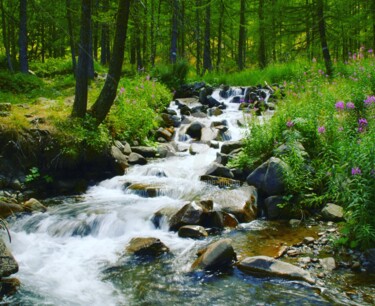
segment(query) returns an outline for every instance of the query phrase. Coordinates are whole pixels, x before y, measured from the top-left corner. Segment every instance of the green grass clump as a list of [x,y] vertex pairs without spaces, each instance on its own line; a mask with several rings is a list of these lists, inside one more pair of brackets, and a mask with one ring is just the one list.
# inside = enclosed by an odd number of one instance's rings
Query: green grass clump
[[[375,75],[373,58],[359,61],[353,61],[338,67],[334,78],[327,78],[317,63],[312,63],[310,68],[284,82],[286,95],[285,99],[278,104],[278,109],[271,120],[258,127],[251,123],[243,154],[235,161],[243,167],[253,168],[271,156],[278,156],[290,166],[284,174],[287,187],[287,204],[302,211],[315,207],[321,207],[330,202],[343,206],[345,210],[346,223],[343,231],[344,235],[340,242],[348,244],[353,247],[359,246],[363,248],[369,247],[375,243],[375,164],[375,100],[374,93]],[[274,71],[285,71],[275,75],[290,75],[287,71],[295,71],[295,67],[282,69],[278,67]],[[289,148],[280,153],[277,149],[281,145],[285,145]]]
[[162,83],[167,86],[171,90],[175,90],[181,86],[179,85],[186,84],[187,78],[189,71],[189,63],[183,60],[179,60],[174,64],[164,65],[160,64],[155,67],[152,72],[152,76],[158,79],[158,81]]

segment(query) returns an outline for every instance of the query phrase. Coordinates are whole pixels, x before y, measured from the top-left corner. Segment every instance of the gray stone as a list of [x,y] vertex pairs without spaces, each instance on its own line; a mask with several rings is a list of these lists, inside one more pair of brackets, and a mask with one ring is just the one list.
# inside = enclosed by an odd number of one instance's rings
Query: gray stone
[[200,175],[200,180],[210,184],[213,185],[223,188],[236,188],[241,186],[242,184],[242,182],[241,181],[228,178],[215,176],[209,175],[202,175],[201,177]]
[[221,148],[221,153],[226,154],[228,154],[231,153],[233,150],[244,147],[242,141],[228,141],[223,144]]
[[133,152],[133,153],[130,154],[128,159],[128,163],[132,165],[139,164],[139,165],[143,165],[147,164],[147,160],[141,155]]
[[331,271],[335,269],[336,269],[336,263],[334,258],[332,257],[326,257],[328,258],[323,258],[319,260],[320,263],[325,270]]
[[303,242],[303,243],[309,245],[307,244],[312,244],[315,240],[315,238],[311,237],[304,237]]
[[233,179],[234,177],[234,176],[230,169],[218,163],[214,162],[210,165],[210,166],[208,170],[206,171],[205,175],[211,176],[215,176],[228,178]]
[[265,207],[266,214],[268,218],[268,219],[272,220],[283,219],[288,219],[292,216],[289,215],[289,210],[285,207],[280,207],[279,205],[286,202],[282,196],[271,196],[266,198],[264,203]]
[[289,225],[293,228],[299,227],[301,223],[301,220],[297,219],[293,219],[289,220]]
[[157,153],[157,149],[153,147],[141,146],[135,146],[130,148],[133,150],[131,151],[137,153],[141,155],[146,158],[153,158],[155,157]]
[[157,137],[155,138],[161,138],[166,140],[167,141],[171,141],[173,136],[173,132],[169,129],[168,128],[164,128],[160,127],[156,132],[155,136]]
[[262,190],[269,195],[279,195],[283,193],[285,189],[283,178],[283,172],[288,170],[288,165],[278,158],[272,157],[265,162],[252,172],[246,179],[249,185],[253,185]]
[[192,143],[189,148],[189,153],[192,155],[194,155],[202,153],[208,150],[209,148],[210,147],[206,144],[198,143]]
[[170,230],[175,231],[176,231],[181,227],[187,225],[198,225],[200,224],[203,212],[203,208],[193,202],[183,206],[179,211],[172,216],[169,222],[170,228]]
[[207,142],[208,143],[213,140],[215,140],[218,136],[218,131],[217,129],[213,129],[208,127],[203,127],[201,131],[201,136],[200,140],[203,142]]
[[11,215],[25,211],[24,210],[24,209],[21,205],[17,204],[0,201],[0,218],[2,218],[4,219]]
[[116,163],[120,166],[121,170],[124,170],[129,167],[128,162],[128,157],[123,153],[121,149],[114,145],[112,145],[111,150],[111,156],[115,159]]
[[343,221],[344,219],[344,211],[342,207],[331,203],[329,203],[322,209],[321,213],[323,217],[326,221]]
[[315,284],[315,280],[311,277],[310,273],[300,268],[289,263],[283,262],[274,258],[266,256],[247,257],[238,264],[238,268],[245,273],[275,277],[279,277],[283,278],[300,280],[305,281],[311,284]]
[[0,278],[9,276],[13,274],[18,272],[19,266],[18,268],[18,264],[3,241],[3,240],[0,239]]
[[165,253],[169,252],[169,248],[163,243],[159,240],[160,239],[149,237],[145,238],[137,237],[139,238],[134,238],[130,241],[128,246],[126,249],[127,252],[133,254],[137,256],[147,256],[156,257]]
[[204,227],[197,225],[186,225],[188,226],[183,226],[179,228],[178,233],[179,237],[188,238],[193,238],[198,239],[203,238],[208,236],[208,234]]
[[214,270],[218,269],[231,267],[233,263],[236,259],[236,255],[232,246],[232,241],[229,239],[222,239],[218,241],[209,245],[205,251],[198,258],[192,265],[192,269]]

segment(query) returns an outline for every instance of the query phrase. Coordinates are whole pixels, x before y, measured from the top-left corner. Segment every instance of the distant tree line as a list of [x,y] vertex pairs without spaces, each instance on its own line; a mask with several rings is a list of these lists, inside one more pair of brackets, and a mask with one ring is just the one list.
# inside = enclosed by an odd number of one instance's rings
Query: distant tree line
[[[375,0],[134,0],[131,9],[128,28],[128,40],[125,50],[126,62],[139,69],[148,69],[158,63],[173,63],[182,59],[186,60],[195,67],[198,75],[210,70],[227,71],[241,70],[254,65],[264,67],[271,63],[289,61],[298,56],[311,59],[322,56],[344,61],[362,47],[375,50]],[[81,10],[83,1],[90,9],[90,26],[88,32],[84,33],[87,37],[87,46],[91,68],[89,73],[93,74],[92,61],[98,61],[104,65],[108,64],[114,51],[115,27],[118,4],[118,0],[0,0],[1,20],[1,59],[10,70],[28,71],[28,61],[44,61],[48,58],[71,57],[73,70],[77,67],[76,59],[80,51]]]

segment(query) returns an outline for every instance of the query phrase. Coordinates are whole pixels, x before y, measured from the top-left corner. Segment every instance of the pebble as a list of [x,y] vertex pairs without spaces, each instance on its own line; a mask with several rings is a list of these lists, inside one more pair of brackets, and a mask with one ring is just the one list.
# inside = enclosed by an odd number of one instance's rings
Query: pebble
[[306,237],[303,239],[303,243],[306,244],[310,244],[314,242],[316,240],[312,237]]
[[331,228],[327,229],[328,234],[329,233],[333,233],[337,231],[338,230],[334,228]]
[[319,278],[324,278],[326,276],[325,273],[321,272],[322,273],[318,273],[317,276]]
[[309,257],[302,257],[298,259],[299,262],[303,264],[307,264],[311,262],[311,258]]
[[361,267],[360,263],[358,261],[354,261],[351,267],[352,270],[359,270]]
[[293,257],[298,255],[300,253],[296,250],[292,249],[292,250],[287,251],[287,255]]

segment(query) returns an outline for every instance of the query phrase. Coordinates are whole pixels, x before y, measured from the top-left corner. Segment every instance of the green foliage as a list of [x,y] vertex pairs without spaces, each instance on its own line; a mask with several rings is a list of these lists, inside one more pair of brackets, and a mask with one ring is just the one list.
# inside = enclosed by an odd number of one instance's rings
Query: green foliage
[[[373,62],[368,60],[351,61],[344,67],[340,67],[338,76],[331,80],[327,79],[323,72],[314,64],[304,72],[304,77],[290,80],[284,83],[286,87],[286,98],[278,103],[278,109],[271,120],[254,128],[255,123],[251,123],[243,154],[234,162],[240,165],[254,167],[259,160],[263,161],[272,155],[278,156],[288,164],[289,168],[284,174],[289,202],[303,210],[313,207],[322,206],[331,201],[345,208],[346,225],[340,243],[346,243],[353,247],[367,248],[375,243],[375,166],[375,99],[373,95]],[[277,149],[283,143],[284,150]]]
[[171,94],[165,86],[147,77],[143,76],[132,80],[126,79],[121,80],[120,85],[120,89],[114,105],[108,118],[107,123],[112,134],[119,138],[132,141],[137,140],[142,142],[146,141],[150,131],[157,127],[157,114],[163,110],[170,102],[172,98]]
[[163,65],[158,65],[154,68],[152,72],[152,76],[158,79],[162,83],[166,85],[169,89],[174,90],[178,88],[181,85],[186,83],[189,70],[189,65],[187,61],[183,60],[178,60],[175,64]]
[[53,77],[59,75],[73,74],[72,73],[72,63],[71,59],[65,58],[67,59],[61,58],[49,58],[44,62],[34,61],[30,62],[30,70],[32,70],[37,76],[46,78],[47,77]]
[[29,174],[26,175],[25,182],[28,184],[35,184],[41,182],[47,183],[51,183],[53,182],[53,178],[49,175],[46,175],[42,176],[39,170],[40,169],[36,167],[32,167],[29,171]]
[[16,73],[11,73],[4,71],[0,71],[0,87],[2,92],[9,92],[14,94],[25,93],[31,93],[34,91],[39,89],[44,86],[44,82],[36,76],[30,74]]

